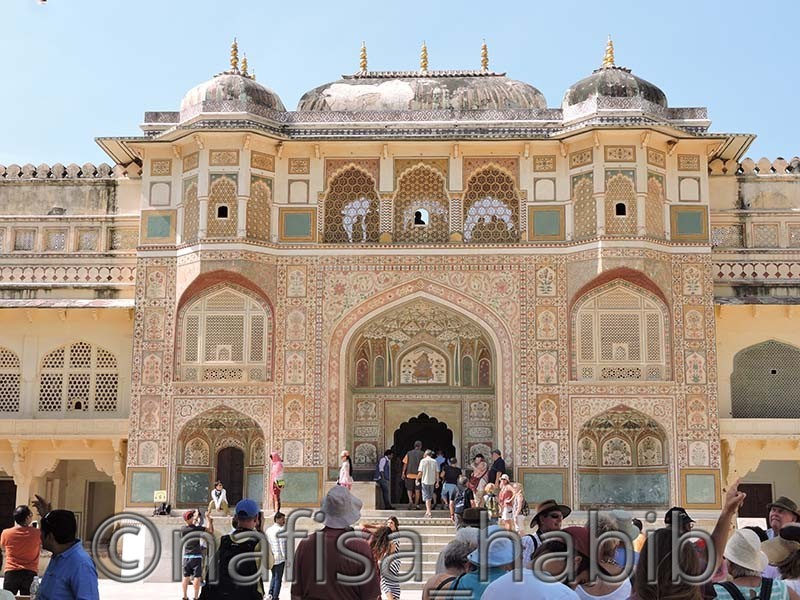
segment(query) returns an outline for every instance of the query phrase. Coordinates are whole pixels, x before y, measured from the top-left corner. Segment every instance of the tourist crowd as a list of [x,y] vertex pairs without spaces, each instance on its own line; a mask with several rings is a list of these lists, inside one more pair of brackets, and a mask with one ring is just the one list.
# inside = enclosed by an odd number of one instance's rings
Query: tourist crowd
[[[425,502],[425,520],[439,504],[453,522],[452,538],[439,553],[434,575],[423,584],[422,600],[449,598],[499,600],[529,599],[634,600],[745,600],[800,600],[800,513],[795,501],[783,496],[766,506],[767,528],[735,528],[735,517],[746,496],[734,484],[725,492],[720,515],[710,534],[694,529],[695,521],[683,507],[672,507],[663,517],[664,526],[643,531],[643,523],[621,508],[589,512],[586,521],[562,528],[572,509],[556,499],[542,499],[529,507],[521,483],[512,481],[499,450],[492,451],[490,462],[476,455],[470,473],[464,472],[456,460],[426,449],[418,441],[402,460],[402,478],[411,509]],[[212,555],[206,545],[214,537],[214,513],[229,513],[223,482],[215,482],[205,520],[199,509],[185,511],[181,553],[183,561],[182,597],[203,600],[277,600],[289,566],[292,600],[400,600],[403,583],[403,559],[411,556],[403,546],[404,532],[396,516],[389,516],[384,522],[360,524],[362,503],[352,492],[353,474],[349,453],[343,451],[338,483],[324,496],[322,528],[301,540],[293,553],[287,551],[286,515],[280,511],[280,493],[285,484],[279,455],[271,453],[270,483],[273,510],[268,528],[258,502],[248,498],[235,503],[231,530],[221,538]],[[4,590],[46,600],[93,600],[99,597],[96,567],[78,539],[75,513],[53,509],[37,495],[40,529],[36,529],[32,509],[24,505],[14,510],[14,526],[1,532],[0,543],[4,557]],[[388,450],[375,467],[375,477],[385,501],[388,495],[382,481],[390,481],[392,452]],[[42,579],[38,579],[40,549],[53,552]],[[210,570],[217,574],[215,580],[205,581]]]

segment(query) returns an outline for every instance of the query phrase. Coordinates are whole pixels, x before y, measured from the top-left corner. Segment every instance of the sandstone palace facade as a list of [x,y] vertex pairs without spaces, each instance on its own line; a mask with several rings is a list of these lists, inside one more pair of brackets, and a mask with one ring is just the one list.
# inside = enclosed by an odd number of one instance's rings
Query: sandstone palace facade
[[678,505],[714,512],[726,482],[743,476],[758,513],[765,497],[800,496],[800,306],[800,160],[745,160],[753,135],[712,132],[706,109],[671,107],[663,90],[615,64],[611,46],[600,68],[568,89],[560,106],[550,109],[538,89],[489,69],[485,49],[480,70],[429,71],[425,51],[418,71],[369,71],[364,50],[360,71],[305,93],[294,112],[232,57],[231,68],[187,92],[177,112],[146,112],[141,135],[97,138],[113,165],[0,165],[0,496],[9,507],[39,493],[81,514],[81,535],[90,538],[99,519],[122,508],[152,511],[154,490],[164,490],[174,507],[205,506],[212,481],[223,478],[231,502],[244,495],[264,499],[269,453],[280,451],[287,470],[286,504],[315,506],[338,470],[340,449],[349,449],[363,490],[369,490],[375,462],[387,447],[404,451],[418,437],[465,462],[498,446],[533,501],[553,496],[578,508],[614,504],[638,511]]

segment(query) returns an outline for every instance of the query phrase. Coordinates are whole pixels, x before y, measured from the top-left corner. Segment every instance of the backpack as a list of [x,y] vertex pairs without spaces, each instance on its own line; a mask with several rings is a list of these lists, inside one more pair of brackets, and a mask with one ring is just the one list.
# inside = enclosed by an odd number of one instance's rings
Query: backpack
[[522,503],[520,509],[520,514],[524,516],[529,516],[530,512],[529,506],[526,500],[523,497]]
[[465,500],[466,490],[459,490],[456,495],[454,502],[454,512],[457,514],[463,514],[465,506]]
[[[261,600],[262,595],[259,591],[259,581],[245,586],[234,582],[231,578],[228,570],[231,560],[239,554],[255,552],[259,542],[256,538],[249,538],[241,542],[237,543],[232,540],[231,535],[226,535],[221,538],[220,545],[214,558],[217,562],[217,575],[219,581],[215,584],[209,583],[204,586],[200,596],[200,600]],[[255,559],[241,562],[237,566],[237,572],[244,576],[255,574],[260,569]],[[236,530],[237,533],[246,530]]]
[[[713,585],[723,587],[731,596],[735,600],[746,600],[743,594],[733,582],[727,581],[726,582],[716,583]],[[773,580],[770,578],[763,577],[758,600],[769,600],[772,594]]]

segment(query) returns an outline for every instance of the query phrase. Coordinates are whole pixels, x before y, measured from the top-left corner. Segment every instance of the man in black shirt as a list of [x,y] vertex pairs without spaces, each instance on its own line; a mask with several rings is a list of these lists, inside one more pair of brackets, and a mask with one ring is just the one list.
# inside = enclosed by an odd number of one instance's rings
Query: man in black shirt
[[457,465],[458,461],[456,457],[451,457],[442,467],[440,476],[443,481],[442,492],[442,504],[450,509],[451,515],[453,511],[452,502],[454,501],[457,490],[457,483],[459,478],[462,474],[462,470]]
[[493,462],[488,473],[488,483],[492,483],[499,488],[501,475],[506,474],[506,466],[505,462],[501,456],[501,453],[499,449],[494,449],[491,454]]
[[465,510],[474,507],[475,501],[474,495],[471,489],[467,487],[468,478],[462,475],[458,479],[456,491],[454,498],[449,502],[450,516],[457,530],[465,526],[464,517]]
[[[187,592],[190,579],[193,579],[194,600],[200,596],[200,590],[203,577],[202,567],[203,551],[200,539],[192,538],[183,547],[183,577],[182,584],[183,600],[188,600]],[[192,532],[207,532],[213,534],[214,530],[211,512],[207,512],[208,525],[204,528],[200,523],[200,510],[187,510],[183,516],[186,525],[181,528],[181,538]]]

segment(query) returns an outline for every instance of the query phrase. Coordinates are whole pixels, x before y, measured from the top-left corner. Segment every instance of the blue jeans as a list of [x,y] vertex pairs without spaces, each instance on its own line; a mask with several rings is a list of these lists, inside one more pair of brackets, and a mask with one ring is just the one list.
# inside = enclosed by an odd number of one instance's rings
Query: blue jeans
[[280,594],[281,584],[285,566],[285,562],[281,562],[281,563],[273,565],[271,569],[271,577],[268,594],[272,596],[273,599],[277,600]]
[[376,482],[380,485],[383,498],[383,508],[385,509],[391,505],[390,494],[389,481],[382,478]]

